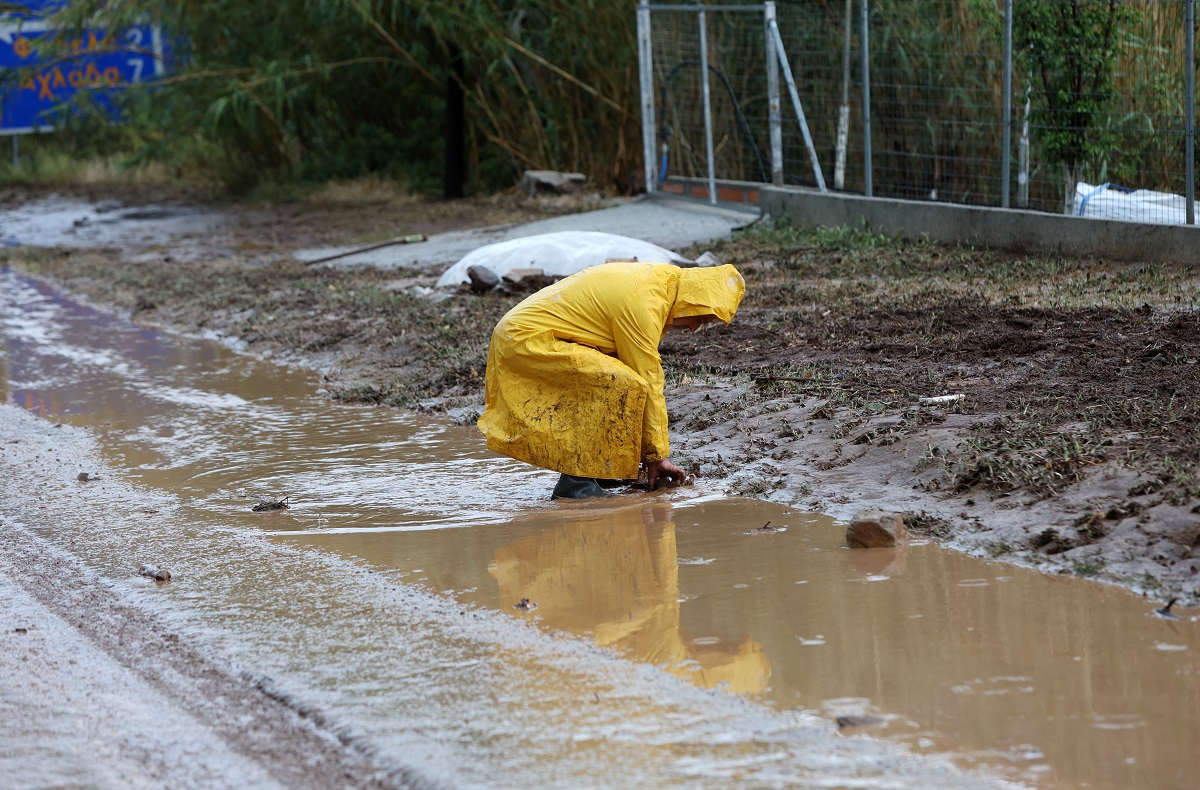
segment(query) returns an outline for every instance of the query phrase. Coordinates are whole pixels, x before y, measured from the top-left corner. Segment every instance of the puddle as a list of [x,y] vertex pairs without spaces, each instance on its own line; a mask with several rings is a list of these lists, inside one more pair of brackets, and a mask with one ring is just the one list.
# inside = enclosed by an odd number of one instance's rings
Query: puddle
[[[723,500],[696,503],[636,502],[543,514],[493,527],[438,533],[302,535],[304,542],[368,559],[403,579],[478,605],[535,618],[542,629],[575,633],[703,685],[743,693],[771,706],[816,710],[827,716],[878,716],[885,720],[865,733],[902,740],[917,751],[955,752],[966,765],[984,765],[1042,787],[1173,787],[1190,775],[1195,728],[1200,724],[1200,642],[1192,622],[1171,623],[1151,616],[1148,602],[1117,589],[986,562],[923,543],[901,550],[847,550],[843,529],[826,518],[756,501]],[[768,520],[789,530],[771,535],[745,535],[745,531]],[[512,609],[524,597],[538,605],[530,615]]]
[[[197,522],[256,529],[284,547],[312,547],[365,561],[396,584],[416,586],[539,628],[578,636],[639,663],[655,665],[698,686],[750,699],[768,711],[813,711],[832,723],[842,718],[844,739],[880,738],[1044,788],[1183,786],[1193,772],[1192,744],[1200,722],[1200,640],[1189,612],[1178,622],[1152,616],[1153,603],[1118,589],[979,560],[920,543],[898,550],[847,550],[841,529],[828,518],[757,501],[724,499],[704,488],[563,504],[546,500],[556,475],[494,457],[473,430],[386,409],[337,406],[320,398],[314,374],[241,357],[212,342],[163,336],[69,302],[48,288],[11,273],[0,273],[4,294],[4,398],[38,415],[94,429],[109,462],[136,484],[178,496]],[[261,498],[288,496],[291,508],[267,513],[250,511]],[[769,521],[779,532],[754,532]]]

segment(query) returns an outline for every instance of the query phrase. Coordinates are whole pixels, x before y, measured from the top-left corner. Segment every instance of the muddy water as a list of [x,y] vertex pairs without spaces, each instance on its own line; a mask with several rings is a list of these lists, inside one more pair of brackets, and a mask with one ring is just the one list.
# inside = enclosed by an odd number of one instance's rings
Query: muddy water
[[[73,304],[34,282],[5,273],[5,398],[49,419],[88,427],[98,434],[109,463],[138,484],[180,497],[194,518],[258,530],[287,546],[313,546],[366,561],[398,584],[414,585],[554,631],[574,634],[705,687],[742,695],[769,709],[815,711],[828,718],[877,716],[878,726],[845,730],[848,737],[864,732],[1043,787],[1178,787],[1193,784],[1191,748],[1200,720],[1200,646],[1194,621],[1153,618],[1150,603],[1119,590],[969,558],[926,544],[899,551],[848,551],[831,520],[767,503],[724,499],[704,488],[561,505],[545,501],[554,476],[488,455],[473,430],[381,409],[331,406],[320,397],[313,375],[236,355],[213,343],[165,337]],[[289,497],[288,510],[253,514],[253,503]],[[783,531],[755,532],[767,522]],[[514,608],[524,598],[537,608]]]
[[[965,763],[988,765],[1031,784],[1047,787],[1180,787],[1191,783],[1196,728],[1200,723],[1200,640],[1195,623],[1150,617],[1151,604],[1117,589],[986,562],[924,544],[904,550],[847,550],[843,530],[822,517],[753,501],[649,502],[625,498],[522,519],[499,527],[394,534],[306,534],[305,541],[368,558],[402,577],[475,603],[537,618],[544,628],[582,634],[637,659],[652,662],[704,686],[727,688],[774,706],[808,708],[830,716],[880,717],[873,734],[903,740],[919,750],[956,752]],[[767,521],[786,530],[770,534],[753,533]],[[530,612],[513,608],[525,597],[538,606]]]

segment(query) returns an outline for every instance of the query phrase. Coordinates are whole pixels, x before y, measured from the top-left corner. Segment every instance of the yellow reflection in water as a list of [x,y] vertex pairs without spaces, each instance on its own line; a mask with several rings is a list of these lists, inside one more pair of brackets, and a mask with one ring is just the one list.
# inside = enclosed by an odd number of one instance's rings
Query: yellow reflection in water
[[498,582],[501,600],[530,599],[538,604],[537,612],[549,628],[593,635],[597,643],[655,664],[704,687],[723,685],[734,691],[756,693],[766,690],[771,668],[760,644],[746,635],[734,643],[696,644],[685,635],[680,623],[680,593],[674,509],[664,502],[646,506],[611,510],[562,523],[497,548],[488,572]]

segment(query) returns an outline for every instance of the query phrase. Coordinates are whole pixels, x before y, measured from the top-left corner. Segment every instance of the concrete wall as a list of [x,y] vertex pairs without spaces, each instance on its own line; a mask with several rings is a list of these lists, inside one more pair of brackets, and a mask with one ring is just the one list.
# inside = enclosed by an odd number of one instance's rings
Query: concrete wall
[[777,223],[783,220],[797,226],[851,226],[882,234],[1028,253],[1079,258],[1091,257],[1134,262],[1172,262],[1200,265],[1200,226],[1173,226],[1071,217],[1016,209],[1002,209],[906,200],[862,197],[843,193],[821,193],[815,190],[761,185],[758,196],[759,207]]

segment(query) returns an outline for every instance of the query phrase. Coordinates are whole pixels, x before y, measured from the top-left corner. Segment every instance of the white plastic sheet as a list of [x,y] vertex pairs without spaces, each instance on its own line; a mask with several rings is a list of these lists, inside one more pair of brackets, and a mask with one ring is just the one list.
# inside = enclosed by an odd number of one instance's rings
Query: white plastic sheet
[[1160,224],[1186,224],[1186,199],[1180,195],[1150,190],[1130,190],[1107,184],[1095,185],[1079,182],[1076,186],[1074,202],[1075,215],[1083,217]]
[[614,259],[653,262],[690,263],[687,259],[671,251],[645,241],[619,235],[592,231],[561,231],[519,238],[484,246],[469,253],[443,273],[436,284],[440,288],[450,287],[469,282],[468,269],[473,266],[483,266],[502,278],[513,269],[537,268],[550,277],[566,277],[588,267]]

